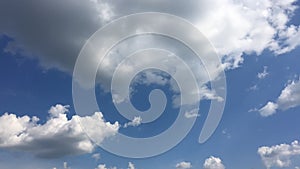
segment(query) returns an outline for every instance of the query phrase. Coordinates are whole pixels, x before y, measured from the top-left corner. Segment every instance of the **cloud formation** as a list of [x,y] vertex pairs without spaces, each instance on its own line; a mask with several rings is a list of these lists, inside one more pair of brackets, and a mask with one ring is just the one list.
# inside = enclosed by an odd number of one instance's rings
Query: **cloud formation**
[[176,165],[176,169],[188,169],[192,168],[192,166],[190,162],[182,161],[184,162],[177,163]]
[[257,75],[257,76],[259,79],[263,79],[267,77],[269,74],[267,70],[268,67],[266,66],[264,66],[263,72],[259,72]]
[[275,102],[272,102],[270,101],[264,106],[260,109],[258,110],[261,115],[262,116],[266,117],[274,114],[279,110],[285,110],[296,107],[300,105],[300,80],[298,79],[299,80],[294,80],[289,83],[288,84],[281,92],[281,93]]
[[135,117],[134,116],[133,120],[129,122],[124,124],[124,128],[126,128],[130,126],[131,126],[135,127],[141,125],[142,121],[142,118],[139,116]]
[[297,140],[289,144],[283,144],[275,145],[270,147],[266,146],[263,146],[258,149],[258,153],[260,156],[266,168],[269,169],[272,167],[289,167],[291,164],[291,158],[294,156],[300,155],[300,145],[298,141]]
[[[13,38],[13,41],[7,44],[6,51],[12,54],[20,53],[32,57],[38,57],[42,65],[47,68],[54,67],[64,71],[71,72],[80,49],[87,39],[99,28],[112,19],[129,14],[140,12],[153,11],[169,13],[188,19],[200,29],[216,48],[218,52],[223,58],[225,65],[232,68],[236,67],[243,62],[243,54],[255,53],[260,54],[263,50],[268,49],[276,54],[280,54],[291,51],[299,45],[300,41],[300,33],[298,25],[294,25],[289,23],[296,8],[295,4],[296,0],[266,0],[260,1],[240,0],[236,1],[230,0],[225,0],[221,2],[208,0],[200,1],[168,1],[157,3],[157,1],[149,2],[138,2],[108,1],[104,0],[98,1],[94,0],[86,1],[80,0],[70,1],[72,0],[62,1],[57,0],[41,2],[35,1],[17,2],[14,0],[1,1],[0,8],[1,21],[0,32]],[[130,5],[130,9],[125,7]]]
[[38,157],[47,158],[57,158],[63,156],[90,153],[94,150],[95,146],[82,129],[79,122],[84,122],[89,125],[91,129],[97,130],[97,138],[101,137],[102,140],[106,138],[114,135],[118,132],[119,126],[118,121],[113,124],[104,121],[102,112],[96,112],[91,116],[82,117],[75,115],[69,120],[66,115],[68,106],[64,106],[59,104],[50,108],[49,113],[50,117],[44,124],[40,124],[38,118],[34,116],[30,117],[26,115],[21,117],[14,114],[4,113],[0,118],[0,148],[15,151],[29,152]]
[[221,159],[217,157],[212,156],[208,158],[205,160],[205,161],[203,165],[204,169],[225,169],[225,167],[222,163],[222,160]]

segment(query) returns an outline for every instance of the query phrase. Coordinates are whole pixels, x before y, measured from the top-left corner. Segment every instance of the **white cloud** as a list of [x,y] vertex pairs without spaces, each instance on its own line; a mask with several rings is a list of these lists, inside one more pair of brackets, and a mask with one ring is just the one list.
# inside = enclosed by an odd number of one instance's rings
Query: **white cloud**
[[92,155],[92,158],[96,160],[97,162],[101,157],[100,153],[96,153]]
[[135,169],[135,167],[133,163],[131,162],[129,162],[128,165],[128,169]]
[[[235,1],[229,0],[225,0],[221,2],[217,1],[204,1],[204,14],[198,20],[198,26],[211,41],[217,49],[221,55],[228,56],[224,58],[229,67],[237,67],[239,63],[243,63],[243,59],[241,56],[245,53],[255,53],[259,55],[263,50],[268,49],[272,51],[276,54],[287,52],[294,48],[293,46],[299,45],[299,30],[293,25],[289,25],[289,21],[295,8],[294,4],[295,0],[276,1],[268,0],[258,1],[260,0],[241,0]],[[288,46],[288,50],[284,50],[286,44]],[[294,40],[287,40],[290,38]],[[293,41],[290,43],[287,41]]]
[[288,84],[281,92],[281,93],[275,102],[269,102],[259,110],[260,114],[265,117],[273,114],[277,112],[275,111],[279,109],[281,110],[285,110],[296,107],[300,105],[300,80],[298,79],[299,80],[294,80],[289,83]]
[[257,76],[259,79],[263,79],[267,77],[269,74],[267,71],[267,68],[269,67],[265,66],[264,67],[263,72],[258,73]]
[[184,115],[186,118],[193,118],[198,117],[201,115],[198,113],[198,109],[194,109],[190,111],[186,111]]
[[107,169],[105,164],[100,164],[97,166],[98,167],[94,169]]
[[295,107],[300,105],[300,81],[299,78],[296,82],[295,80],[290,83],[282,90],[280,95],[277,100],[277,103],[281,109],[285,110],[291,108]]
[[300,155],[300,146],[298,141],[295,141],[290,144],[282,144],[276,145],[269,147],[265,146],[261,147],[258,149],[258,153],[267,169],[269,169],[272,167],[289,167],[291,163],[291,158],[294,156]]
[[130,126],[131,126],[135,127],[140,125],[142,122],[142,118],[139,116],[135,117],[134,117],[132,121],[129,122],[124,124],[124,128],[126,128]]
[[54,106],[51,106],[50,110],[47,112],[49,113],[51,117],[59,117],[60,114],[64,114],[70,110],[67,109],[71,106],[67,105],[62,105],[58,104]]
[[[80,49],[88,38],[93,33],[105,23],[113,18],[133,13],[149,11],[154,11],[170,13],[187,19],[197,26],[212,43],[222,57],[225,67],[230,68],[238,67],[243,61],[243,54],[255,53],[260,54],[263,50],[268,49],[272,51],[276,54],[280,54],[292,50],[298,46],[300,42],[299,38],[300,34],[299,27],[290,23],[292,17],[296,8],[295,4],[296,0],[224,0],[220,2],[216,0],[192,1],[176,1],[172,0],[161,2],[154,1],[127,2],[119,1],[94,0],[86,1],[76,0],[35,2],[33,7],[31,2],[20,2],[16,3],[10,0],[6,0],[1,2],[0,8],[1,22],[0,30],[2,34],[6,34],[15,40],[7,44],[6,52],[13,54],[20,52],[31,57],[38,57],[42,66],[46,68],[57,68],[63,71],[72,72],[77,57]],[[106,80],[112,76],[109,68],[101,76]],[[107,62],[108,67],[114,67],[114,62],[121,61],[115,58],[113,62]],[[173,53],[178,54],[176,45]],[[40,10],[34,10],[37,6]],[[153,78],[152,80],[162,80]],[[173,29],[165,28],[171,31]],[[41,16],[37,18],[34,16]]]
[[184,162],[177,163],[176,165],[176,169],[188,169],[192,168],[192,166],[190,162],[182,161]]
[[101,141],[106,138],[112,136],[118,132],[119,126],[118,121],[113,124],[104,121],[102,112],[97,112],[90,116],[82,117],[75,115],[69,120],[66,115],[67,110],[66,107],[58,104],[49,110],[50,118],[43,124],[39,124],[39,119],[36,117],[32,117],[26,116],[18,117],[14,114],[4,113],[0,118],[0,148],[16,151],[30,152],[39,157],[48,158],[55,158],[67,155],[83,154],[92,152],[95,146],[87,136],[80,126],[79,121],[84,122],[91,128],[85,128],[85,131],[97,129],[97,135],[92,137],[97,137],[99,141]]
[[278,105],[277,104],[272,102],[268,102],[265,106],[258,110],[261,116],[266,117],[274,114],[278,108]]
[[222,160],[221,159],[217,157],[212,156],[208,158],[205,160],[205,161],[203,165],[204,169],[225,169],[225,167],[222,163]]

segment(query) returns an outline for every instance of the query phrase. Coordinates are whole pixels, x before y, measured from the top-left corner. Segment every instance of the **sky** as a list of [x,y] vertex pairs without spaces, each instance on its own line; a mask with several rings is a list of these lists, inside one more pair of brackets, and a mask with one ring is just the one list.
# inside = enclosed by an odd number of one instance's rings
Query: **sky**
[[58,0],[32,1],[1,0],[0,6],[0,169],[18,168],[27,169],[204,169],[300,169],[300,137],[299,133],[300,89],[300,3],[296,0],[194,0],[180,1],[174,0],[158,1]]

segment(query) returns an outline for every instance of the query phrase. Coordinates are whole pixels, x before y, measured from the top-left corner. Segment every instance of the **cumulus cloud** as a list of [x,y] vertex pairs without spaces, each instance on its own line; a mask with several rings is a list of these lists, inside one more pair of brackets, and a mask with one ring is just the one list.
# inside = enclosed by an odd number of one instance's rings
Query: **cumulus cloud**
[[295,141],[290,144],[283,144],[275,145],[270,147],[266,146],[263,146],[258,149],[258,153],[260,156],[266,168],[269,169],[272,167],[289,167],[291,164],[291,158],[294,156],[300,155],[300,146],[298,141]]
[[217,157],[212,156],[208,158],[205,160],[205,161],[203,165],[204,169],[225,169],[225,167],[222,163],[222,160],[221,159]]
[[281,92],[281,93],[275,102],[269,102],[259,110],[260,114],[265,117],[274,114],[278,109],[283,110],[285,110],[296,107],[300,105],[300,80],[298,79],[299,80],[294,80],[289,83],[288,84]]
[[261,116],[266,117],[274,114],[278,108],[278,105],[277,104],[272,102],[268,102],[267,104],[260,109],[258,110]]
[[0,148],[15,151],[29,152],[34,154],[35,156],[45,158],[55,158],[68,155],[75,155],[79,154],[90,153],[94,150],[95,146],[91,140],[87,136],[80,126],[80,122],[84,122],[90,126],[90,128],[85,128],[86,130],[93,129],[97,129],[98,134],[94,137],[101,137],[100,141],[106,138],[114,135],[118,132],[119,126],[118,121],[113,124],[105,121],[101,112],[96,112],[91,116],[82,117],[75,115],[70,119],[68,119],[65,113],[68,111],[67,107],[59,104],[58,105],[51,107],[49,111],[50,116],[48,120],[43,124],[38,123],[39,119],[35,116],[31,117],[27,116],[18,117],[18,115],[6,113],[0,116]]
[[[243,61],[243,54],[255,53],[260,54],[263,50],[267,49],[274,52],[275,54],[279,54],[291,51],[299,45],[299,26],[291,24],[290,21],[296,8],[295,4],[296,0],[262,0],[239,0],[235,1],[231,0],[225,0],[221,2],[208,0],[200,1],[171,1],[131,2],[99,0],[92,0],[88,1],[78,0],[73,1],[71,0],[61,1],[57,0],[41,2],[33,1],[20,2],[13,0],[3,0],[0,5],[1,24],[0,29],[1,33],[11,37],[13,40],[7,44],[5,51],[14,54],[21,53],[26,56],[37,57],[40,61],[41,65],[48,69],[54,67],[63,71],[72,72],[76,59],[81,48],[90,35],[107,22],[117,17],[138,12],[153,11],[170,13],[187,19],[197,26],[212,43],[216,48],[222,59],[226,68],[234,68],[239,66]],[[112,76],[107,72],[102,77],[104,78]],[[177,46],[175,44],[175,54],[179,54],[176,50]]]
[[135,127],[140,125],[142,123],[142,119],[139,115],[138,117],[134,117],[132,121],[129,122],[124,124],[124,128],[126,128],[130,126],[131,126]]
[[192,168],[192,166],[190,162],[182,161],[184,162],[177,163],[176,165],[176,169],[188,169]]
[[[199,18],[198,28],[203,31],[206,36],[210,39],[221,55],[224,55],[225,61],[229,67],[236,67],[243,62],[242,54],[255,53],[259,55],[263,50],[268,49],[272,51],[276,54],[287,52],[291,50],[284,50],[286,44],[288,46],[287,37],[298,36],[298,26],[295,26],[288,23],[296,7],[294,6],[295,0],[274,1],[270,0],[259,1],[241,0],[238,1],[226,0],[221,2],[215,1],[206,1],[208,9],[206,9],[207,13],[203,16]],[[294,41],[294,47],[300,44]]]

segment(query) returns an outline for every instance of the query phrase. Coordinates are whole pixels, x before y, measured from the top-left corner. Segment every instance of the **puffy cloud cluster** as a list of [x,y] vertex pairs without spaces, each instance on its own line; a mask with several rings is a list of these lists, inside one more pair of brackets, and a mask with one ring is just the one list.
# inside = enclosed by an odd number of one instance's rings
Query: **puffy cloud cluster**
[[204,169],[225,169],[225,167],[222,163],[222,160],[221,159],[217,157],[212,156],[208,158],[205,160],[205,161],[203,165]]
[[184,161],[176,164],[176,169],[188,169],[192,168],[192,164],[189,162]]
[[97,130],[97,136],[100,141],[106,138],[114,135],[118,132],[119,126],[118,121],[113,124],[104,121],[102,112],[97,112],[90,116],[82,117],[75,115],[69,120],[66,115],[69,106],[64,106],[59,104],[52,107],[49,111],[49,119],[43,124],[38,124],[39,120],[36,116],[31,117],[27,116],[18,117],[18,115],[6,113],[0,116],[0,148],[16,151],[30,152],[39,157],[48,158],[55,158],[67,155],[74,155],[78,154],[91,153],[95,146],[82,129],[79,122],[83,122],[91,127],[85,129],[90,129]]
[[226,0],[221,2],[217,1],[212,1],[204,2],[206,9],[204,9],[203,15],[198,20],[198,26],[211,41],[217,49],[221,55],[226,56],[225,59],[229,67],[236,67],[244,60],[241,56],[245,53],[248,54],[254,52],[259,55],[263,50],[268,49],[272,51],[276,54],[279,54],[287,52],[299,45],[299,40],[295,40],[295,36],[299,38],[299,26],[289,25],[289,22],[293,13],[296,8],[294,4],[296,0],[271,1],[273,0],[240,0],[236,1],[230,0]]
[[289,167],[291,163],[291,159],[293,156],[300,155],[300,145],[298,141],[295,141],[290,144],[283,144],[275,145],[270,147],[266,146],[261,147],[258,149],[258,153],[261,157],[262,160],[264,164],[268,169],[272,167]]
[[292,81],[282,90],[280,95],[275,102],[273,102],[269,101],[267,104],[260,109],[258,110],[262,116],[266,117],[272,115],[277,112],[278,109],[283,110],[285,110],[296,107],[300,105],[300,80],[296,80]]

